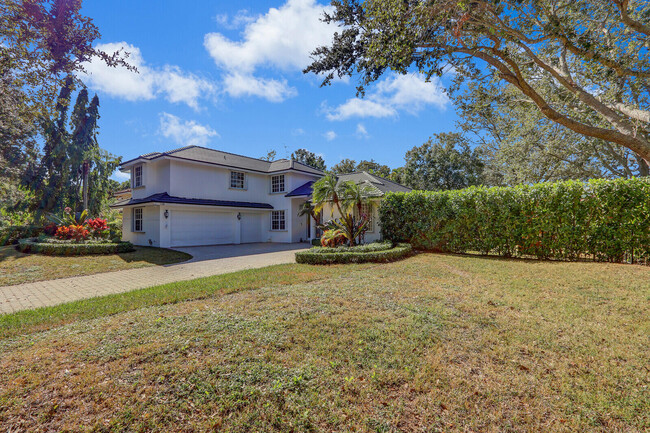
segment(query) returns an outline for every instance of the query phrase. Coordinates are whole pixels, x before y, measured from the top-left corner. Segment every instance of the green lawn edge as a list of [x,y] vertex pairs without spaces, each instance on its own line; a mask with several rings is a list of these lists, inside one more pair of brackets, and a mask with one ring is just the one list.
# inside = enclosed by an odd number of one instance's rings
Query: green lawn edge
[[336,272],[336,268],[316,268],[304,265],[292,264],[280,264],[266,267],[159,285],[127,292],[85,299],[62,304],[0,315],[0,340],[47,330],[77,321],[98,318],[146,307],[158,306],[193,300],[198,300],[230,293],[275,285],[288,285],[308,282],[328,277]]

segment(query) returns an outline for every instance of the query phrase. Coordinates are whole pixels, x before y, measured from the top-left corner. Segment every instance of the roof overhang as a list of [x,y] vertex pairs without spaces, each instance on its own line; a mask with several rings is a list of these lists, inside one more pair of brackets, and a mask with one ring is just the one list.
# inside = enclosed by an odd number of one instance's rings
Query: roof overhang
[[145,204],[156,205],[166,204],[175,205],[207,206],[212,207],[235,208],[261,210],[274,210],[273,206],[267,203],[247,202],[221,200],[199,199],[169,196],[167,193],[161,193],[138,199],[131,199],[127,201],[117,202],[109,207],[120,208],[134,206],[140,206]]

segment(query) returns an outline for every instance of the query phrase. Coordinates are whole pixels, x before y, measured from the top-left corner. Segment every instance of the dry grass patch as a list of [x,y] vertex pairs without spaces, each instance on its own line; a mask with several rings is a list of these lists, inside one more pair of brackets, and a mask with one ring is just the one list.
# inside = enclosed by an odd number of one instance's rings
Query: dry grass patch
[[[270,283],[260,288],[171,305],[143,308],[106,317],[80,321],[49,331],[6,339],[0,343],[0,425],[16,431],[380,431],[500,432],[505,431],[647,431],[650,427],[650,355],[650,268],[592,263],[562,263],[511,261],[470,257],[423,254],[404,261],[385,265],[326,268],[327,277],[289,285]],[[298,272],[304,267],[292,265],[287,270]]]
[[17,251],[14,246],[2,246],[0,250],[0,286],[14,285],[24,283],[91,274],[182,262],[192,258],[189,254],[177,251],[159,248],[137,247],[135,251],[127,253],[100,255],[78,256],[50,256],[38,254],[27,254]]

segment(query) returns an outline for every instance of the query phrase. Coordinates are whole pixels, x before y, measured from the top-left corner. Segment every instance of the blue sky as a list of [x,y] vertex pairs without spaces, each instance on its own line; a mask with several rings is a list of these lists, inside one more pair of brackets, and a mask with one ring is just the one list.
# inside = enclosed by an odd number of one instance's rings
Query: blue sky
[[100,98],[100,146],[126,160],[146,152],[167,150],[191,144],[196,144],[254,157],[264,156],[270,150],[276,150],[278,157],[285,157],[298,148],[305,148],[322,155],[329,167],[345,158],[372,159],[392,167],[402,166],[405,151],[423,143],[433,133],[455,130],[455,112],[442,90],[445,80],[427,83],[417,74],[402,76],[388,74],[368,90],[365,99],[355,98],[355,79],[339,81],[329,87],[319,88],[320,78],[300,72],[309,62],[309,54],[316,46],[327,44],[335,30],[318,21],[327,3],[307,0],[231,2],[202,0],[184,1],[86,1],[82,11],[94,20],[103,37],[97,43],[107,51],[124,48],[131,53],[130,62],[139,68],[139,74],[107,67],[96,61],[85,66],[89,74],[81,77]]

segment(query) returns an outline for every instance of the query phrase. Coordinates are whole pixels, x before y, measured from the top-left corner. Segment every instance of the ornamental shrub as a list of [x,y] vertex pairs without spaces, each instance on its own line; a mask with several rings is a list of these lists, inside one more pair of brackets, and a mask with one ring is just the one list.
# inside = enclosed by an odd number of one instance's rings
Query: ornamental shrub
[[93,219],[89,219],[85,222],[88,229],[93,237],[98,238],[104,238],[108,237],[109,233],[109,228],[106,219],[95,218]]
[[568,181],[509,187],[471,187],[463,190],[432,192],[389,193],[382,202],[380,208],[382,238],[396,242],[410,242],[414,248],[457,253],[474,252],[510,257],[535,257],[541,259],[575,260],[588,257],[598,261],[637,262],[650,260],[650,179],[592,180],[588,182]]
[[65,240],[72,239],[78,241],[86,240],[89,237],[90,233],[83,225],[71,225],[67,226],[60,226],[57,230],[55,236],[58,239]]
[[308,250],[297,252],[295,255],[297,263],[306,264],[336,264],[359,263],[378,262],[376,263],[395,261],[412,255],[412,247],[408,244],[399,244],[391,248],[382,250],[364,250],[359,247],[321,248],[316,247]]
[[121,242],[115,243],[103,241],[96,242],[90,241],[86,243],[74,243],[59,241],[40,242],[37,238],[20,239],[17,246],[18,250],[25,253],[37,253],[46,255],[63,256],[85,255],[94,254],[113,254],[130,252],[135,250],[134,246],[129,242]]

